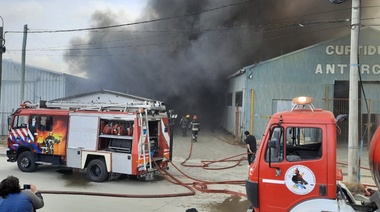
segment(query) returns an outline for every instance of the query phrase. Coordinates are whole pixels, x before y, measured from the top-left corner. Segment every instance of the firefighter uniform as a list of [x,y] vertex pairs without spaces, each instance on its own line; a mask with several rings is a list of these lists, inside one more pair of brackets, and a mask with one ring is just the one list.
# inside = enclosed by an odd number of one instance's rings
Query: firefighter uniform
[[196,115],[194,115],[192,122],[191,122],[189,127],[192,131],[192,140],[195,142],[197,142],[198,133],[200,130],[200,121],[199,123],[198,119]]

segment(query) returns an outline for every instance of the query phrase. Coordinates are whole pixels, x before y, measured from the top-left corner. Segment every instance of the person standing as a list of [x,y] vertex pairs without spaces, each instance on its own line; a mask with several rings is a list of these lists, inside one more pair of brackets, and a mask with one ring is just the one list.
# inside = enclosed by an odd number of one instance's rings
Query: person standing
[[187,116],[183,116],[180,121],[182,132],[182,136],[186,136],[187,134],[187,127],[188,129],[190,115],[185,115]]
[[192,130],[192,141],[197,142],[198,133],[200,130],[200,121],[199,123],[197,115],[194,115],[193,118],[192,122],[190,123],[189,128],[190,129]]
[[18,178],[13,176],[9,176],[3,180],[0,184],[0,211],[15,212],[33,212],[37,209],[43,208],[44,204],[42,195],[37,190],[36,185],[30,185],[30,187],[21,190]]
[[247,149],[247,153],[248,161],[249,165],[254,161],[257,147],[256,140],[256,138],[252,135],[250,135],[249,131],[245,131],[244,133],[246,137],[245,141]]

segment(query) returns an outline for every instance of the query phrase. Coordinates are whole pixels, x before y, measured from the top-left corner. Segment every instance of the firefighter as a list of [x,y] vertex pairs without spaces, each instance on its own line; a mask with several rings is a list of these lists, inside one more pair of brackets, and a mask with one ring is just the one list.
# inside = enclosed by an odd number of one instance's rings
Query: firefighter
[[189,121],[190,115],[185,115],[187,116],[183,116],[180,121],[182,132],[182,136],[186,136],[187,134],[187,129],[189,125]]
[[44,153],[50,154],[54,154],[54,146],[55,142],[56,144],[60,143],[60,140],[55,138],[53,135],[53,132],[49,132],[49,136],[45,138],[45,139],[42,143],[42,148],[44,151]]
[[197,115],[194,115],[192,120],[189,126],[189,129],[193,130],[192,131],[192,141],[197,142],[198,133],[200,130],[200,121],[199,123]]

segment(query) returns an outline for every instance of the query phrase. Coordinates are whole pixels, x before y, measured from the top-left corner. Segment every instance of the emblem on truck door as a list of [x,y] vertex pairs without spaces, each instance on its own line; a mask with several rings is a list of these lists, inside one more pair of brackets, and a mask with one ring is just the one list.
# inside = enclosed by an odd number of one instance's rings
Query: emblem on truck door
[[300,195],[304,195],[309,193],[314,189],[316,181],[314,173],[307,167],[302,165],[296,165],[291,167],[286,171],[285,176],[285,183],[288,189],[295,194]]

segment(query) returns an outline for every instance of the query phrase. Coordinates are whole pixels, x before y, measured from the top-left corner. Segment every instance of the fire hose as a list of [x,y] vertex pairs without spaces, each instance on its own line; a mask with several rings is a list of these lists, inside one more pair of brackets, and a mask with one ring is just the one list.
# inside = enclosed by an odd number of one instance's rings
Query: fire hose
[[[201,192],[208,193],[220,193],[229,194],[237,196],[241,196],[246,197],[246,194],[229,190],[221,189],[208,189],[206,185],[217,184],[227,184],[244,185],[245,181],[241,180],[227,181],[213,182],[201,180],[191,177],[182,171],[171,161],[169,161],[182,175],[195,181],[191,183],[185,183],[176,178],[165,169],[158,169],[159,173],[169,182],[173,184],[180,185],[184,187],[190,191],[188,192],[180,193],[158,194],[132,194],[110,193],[97,192],[77,191],[71,191],[49,190],[39,190],[40,193],[47,194],[74,195],[99,196],[113,197],[126,198],[156,198],[173,197],[190,196],[195,195],[195,189]],[[203,169],[214,170],[218,170],[232,168],[238,166],[243,159],[247,158],[243,157],[237,160],[229,160],[231,159],[247,153],[240,154],[223,159],[214,161],[201,161],[204,165],[185,165],[186,161],[190,159],[191,156],[193,143],[191,142],[190,152],[188,157],[181,164],[182,166],[193,167],[202,167]],[[209,165],[220,162],[230,162],[233,161],[237,163],[228,167],[218,168],[210,168]],[[159,167],[157,163],[155,167]]]
[[[371,196],[374,192],[375,190],[370,188],[376,188],[377,191],[377,186],[373,184],[359,183],[360,184],[364,186],[364,191],[363,191],[365,196]],[[337,162],[338,165],[347,166],[349,165],[346,163],[341,162]],[[362,167],[362,166],[359,168],[366,170],[370,170],[370,169],[366,167]]]
[[[248,153],[243,153],[229,157],[220,160],[210,161],[201,161],[202,165],[191,165],[185,164],[190,158],[192,153],[193,143],[194,142],[190,142],[191,144],[189,154],[187,158],[181,163],[182,166],[189,167],[200,167],[207,170],[218,170],[227,169],[235,167],[239,165],[241,161],[246,159],[244,156],[239,159],[232,160],[232,158],[234,158],[242,155],[246,155]],[[193,187],[199,191],[206,193],[220,193],[231,194],[233,195],[246,197],[246,195],[247,194],[238,192],[227,190],[209,189],[208,190],[207,185],[214,184],[227,184],[244,185],[246,181],[242,180],[224,181],[214,182],[206,181],[194,178],[181,171],[176,165],[171,162],[172,165],[184,176],[190,179],[196,181],[192,183]],[[236,162],[235,164],[230,166],[219,168],[213,168],[209,167],[210,165],[215,163],[219,163],[220,162]]]

